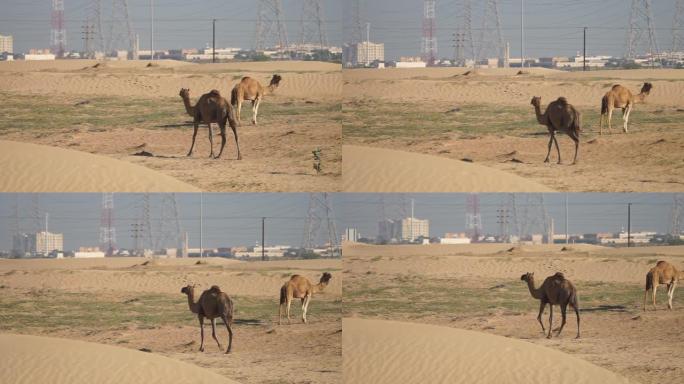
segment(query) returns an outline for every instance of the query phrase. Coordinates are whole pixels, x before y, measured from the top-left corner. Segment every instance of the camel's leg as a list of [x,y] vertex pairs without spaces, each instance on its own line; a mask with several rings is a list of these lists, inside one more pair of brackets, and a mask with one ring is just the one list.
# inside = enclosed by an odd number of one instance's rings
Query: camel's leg
[[204,317],[200,315],[198,317],[200,325],[201,335],[201,343],[199,351],[203,352],[204,350],[204,331],[203,327],[204,323]]
[[607,124],[608,128],[608,132],[612,134],[612,118],[613,108],[609,106],[608,109]]
[[623,114],[623,131],[624,133],[628,133],[628,125],[629,117],[632,109],[632,105],[631,103],[626,107],[626,111]]
[[226,133],[225,124],[220,124],[220,125],[221,145],[219,153],[215,158],[216,159],[220,158],[224,149],[226,142]]
[[209,158],[213,158],[214,157],[213,146],[213,137],[211,123],[207,123],[208,127],[210,147],[211,147]]
[[241,114],[242,100],[243,102],[242,97],[239,97],[237,102],[236,111],[237,122],[240,126],[241,124]]
[[646,288],[644,292],[643,306],[643,310],[645,313],[646,309],[646,304],[648,293],[648,289]]
[[572,164],[576,164],[578,160],[578,158],[579,144],[580,140],[577,134],[577,133],[574,132],[570,134],[569,135],[574,142],[575,144],[575,152],[574,159]]
[[196,136],[198,131],[199,126],[199,122],[195,120],[194,125],[194,130],[193,134],[191,147],[187,155],[187,156],[191,156],[194,148]]
[[542,317],[546,305],[547,304],[542,301],[540,304],[539,313],[537,319],[542,328],[542,332],[545,333],[545,328],[543,324]]
[[307,323],[307,318],[306,318],[308,310],[308,308],[311,297],[310,295],[307,295],[304,300],[303,309],[302,319],[305,324]]
[[240,150],[238,136],[236,127],[235,127],[231,125],[231,128],[234,134],[235,141],[237,150],[237,160],[241,160],[242,159]]
[[559,337],[566,323],[566,312],[568,303],[566,303],[561,305],[561,309],[562,321],[560,327],[556,336]]
[[260,106],[261,98],[256,98],[253,103],[253,119],[252,121],[254,125],[257,125],[257,118],[259,106]]
[[677,283],[677,279],[676,279],[672,282],[671,287],[668,293],[668,307],[671,311],[673,307],[672,304],[674,292],[676,288]]
[[553,330],[552,324],[553,318],[552,320],[553,314],[553,304],[549,304],[550,308],[549,323],[549,329],[547,337],[549,340],[552,336],[552,328]]
[[550,162],[549,161],[549,158],[552,145],[554,139],[554,135],[553,131],[550,131],[549,133],[550,135],[549,139],[547,155],[544,161],[546,163]]
[[654,277],[654,280],[652,288],[652,301],[653,309],[656,310],[657,310],[656,303],[656,293],[658,285],[658,284],[656,281],[656,277]]
[[554,143],[557,150],[558,157],[558,161],[557,164],[561,164],[561,154],[559,149],[559,145],[557,139],[557,137],[554,133],[553,137]]
[[222,316],[223,321],[226,326],[228,333],[228,346],[226,352],[225,351],[226,354],[230,353],[232,346],[232,341],[233,335],[232,328],[228,319],[226,316]]
[[278,309],[278,325],[282,325],[282,317],[283,307],[284,303],[280,303]]
[[287,300],[286,315],[287,313],[288,324],[291,324],[290,312],[292,300],[293,298],[288,295]]
[[572,306],[576,314],[577,322],[577,334],[576,338],[580,338],[580,318],[579,309],[577,305],[572,303],[570,305]]
[[219,340],[217,339],[215,325],[216,325],[216,321],[214,317],[213,319],[211,319],[212,332],[212,336],[213,338],[217,343],[219,349],[221,349],[221,346]]
[[603,112],[600,117],[600,126],[599,135],[602,135],[602,133],[604,122],[604,118],[605,114]]

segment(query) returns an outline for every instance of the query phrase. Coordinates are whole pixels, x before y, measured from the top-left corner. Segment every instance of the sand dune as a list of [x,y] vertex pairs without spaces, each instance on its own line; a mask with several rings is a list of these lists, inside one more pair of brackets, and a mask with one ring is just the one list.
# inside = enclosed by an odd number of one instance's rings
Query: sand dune
[[25,383],[78,384],[83,383],[203,383],[209,384],[230,383],[238,383],[200,367],[150,353],[86,342],[46,337],[6,334],[0,334],[0,377],[3,382],[16,384]]
[[347,192],[553,192],[549,188],[518,176],[476,164],[433,156],[370,147],[343,145],[343,189]]
[[629,383],[626,379],[585,361],[555,350],[518,340],[476,332],[437,326],[377,320],[343,319],[344,379],[347,383],[530,383]]
[[0,140],[0,166],[3,170],[3,176],[0,182],[0,191],[5,192],[199,192],[197,188],[166,175],[144,167],[102,156],[94,155],[82,152],[40,145]]

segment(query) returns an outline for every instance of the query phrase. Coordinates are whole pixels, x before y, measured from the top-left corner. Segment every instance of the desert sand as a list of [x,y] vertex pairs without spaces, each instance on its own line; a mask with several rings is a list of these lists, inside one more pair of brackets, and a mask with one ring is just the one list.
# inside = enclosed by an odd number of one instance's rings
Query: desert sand
[[[684,190],[684,168],[682,119],[684,115],[684,70],[611,70],[583,72],[567,72],[545,69],[526,69],[526,74],[518,75],[516,69],[429,68],[425,69],[344,70],[344,144],[370,146],[437,156],[457,160],[467,158],[478,164],[517,175],[558,191],[587,192],[659,192]],[[579,164],[570,166],[575,147],[566,135],[558,135],[563,162],[558,166],[554,147],[549,165],[543,162],[547,152],[548,134],[545,127],[537,123],[530,101],[533,96],[542,96],[542,108],[562,95],[583,114]],[[644,104],[637,104],[630,117],[629,134],[622,133],[622,117],[619,110],[614,113],[612,134],[598,135],[601,97],[615,84],[622,84],[637,93],[646,80],[654,85]],[[403,175],[415,174],[408,168]]]
[[[3,121],[0,125],[0,139],[45,145],[103,156],[145,167],[176,179],[204,191],[250,191],[257,192],[338,191],[341,177],[341,123],[340,98],[342,87],[340,65],[316,62],[201,64],[158,60],[150,67],[143,61],[97,63],[90,60],[61,60],[48,63],[26,62],[0,62],[0,87],[4,96],[12,102],[5,103]],[[193,105],[203,93],[216,89],[229,98],[231,88],[244,76],[252,76],[266,86],[275,72],[284,78],[276,92],[265,97],[259,110],[259,126],[251,125],[251,103],[243,104],[242,123],[238,130],[243,160],[237,162],[233,132],[227,128],[227,141],[222,158],[218,160],[209,159],[208,131],[205,124],[199,128],[193,157],[186,157],[192,138],[192,118],[187,114],[179,94],[180,88],[189,88]],[[131,189],[117,179],[108,182],[115,187],[107,192],[134,191],[144,192],[145,188]],[[315,171],[312,150],[321,149],[322,172]],[[218,128],[214,127],[214,147],[217,152],[220,145]],[[66,191],[53,185],[52,192]]]
[[345,318],[343,322],[344,380],[348,383],[474,383],[568,383],[628,383],[629,381],[607,370],[561,352],[527,342],[483,333],[438,326],[391,321]]
[[[111,375],[111,369],[137,357],[151,357],[150,364],[167,360],[175,361],[180,372],[189,364],[196,370],[207,371],[207,377],[218,376],[241,383],[281,382],[286,383],[322,383],[341,382],[341,305],[342,285],[340,260],[285,260],[269,262],[246,262],[217,258],[205,258],[201,264],[192,259],[104,258],[100,259],[66,259],[0,260],[0,316],[3,320],[1,337],[4,354],[8,345],[4,340],[19,341],[17,334],[55,337],[86,342],[93,348],[92,364],[104,358],[102,375]],[[224,349],[220,349],[212,339],[209,322],[205,322],[205,352],[199,352],[199,325],[196,316],[189,311],[187,297],[179,291],[187,284],[195,284],[200,291],[216,284],[231,297],[235,303],[233,350],[228,356],[223,353],[227,344],[227,332],[220,320],[217,325],[217,336]],[[277,326],[278,302],[280,287],[293,274],[300,274],[316,282],[324,271],[332,272],[333,277],[326,289],[312,297],[308,313],[309,324],[301,324],[300,302],[294,301],[292,308],[292,325]],[[36,369],[41,368],[39,359],[30,359],[24,364]],[[55,348],[68,347],[70,341],[47,343]],[[67,364],[72,356],[54,357]],[[108,353],[103,357],[97,353],[99,347]],[[117,347],[112,352],[101,344]]]
[[368,192],[372,193],[393,192],[449,192],[453,191],[464,192],[553,192],[550,188],[516,175],[464,161],[453,160],[435,156],[423,155],[409,152],[363,146],[343,145],[343,191],[348,192]]
[[93,343],[48,337],[42,337],[23,335],[0,334],[0,376],[4,382],[17,384],[24,383],[84,384],[89,383],[186,383],[227,384],[236,382],[196,366],[153,354]]
[[[680,331],[684,323],[684,297],[678,289],[675,294],[672,311],[666,310],[666,297],[664,285],[658,291],[658,311],[642,311],[645,274],[659,260],[667,260],[679,268],[684,268],[684,246],[617,248],[577,244],[563,245],[532,245],[492,244],[406,246],[395,245],[379,246],[344,244],[344,317],[411,322],[481,332],[525,341],[556,350],[606,369],[633,382],[656,384],[665,381],[678,381],[684,374],[684,353],[678,346],[684,342],[684,336]],[[576,317],[570,310],[563,334],[550,340],[545,338],[536,319],[540,302],[532,298],[525,283],[519,280],[525,272],[534,272],[538,287],[547,276],[560,271],[577,286],[581,313],[581,338],[576,340]],[[554,326],[560,325],[560,311],[554,310]],[[544,324],[548,326],[548,308],[543,318]],[[408,330],[403,337],[415,337]],[[401,350],[402,354],[411,353],[408,348]]]
[[199,192],[200,189],[157,171],[137,165],[103,156],[99,156],[77,151],[27,143],[0,140],[0,164],[3,169],[3,176],[0,182],[0,192],[49,192],[54,191],[71,192]]

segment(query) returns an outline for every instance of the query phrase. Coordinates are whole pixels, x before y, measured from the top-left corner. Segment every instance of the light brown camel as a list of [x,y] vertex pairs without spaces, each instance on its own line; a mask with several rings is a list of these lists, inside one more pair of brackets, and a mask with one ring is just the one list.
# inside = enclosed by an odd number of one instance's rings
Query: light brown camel
[[219,125],[222,141],[219,154],[215,158],[220,158],[226,143],[226,121],[229,124],[234,134],[237,151],[237,159],[242,160],[239,145],[237,130],[237,125],[233,109],[226,99],[221,96],[218,90],[213,90],[201,96],[197,103],[193,106],[190,101],[190,90],[183,88],[179,94],[183,100],[186,111],[193,118],[194,128],[191,147],[187,155],[191,157],[194,147],[200,122],[208,124],[209,139],[211,148],[210,157],[214,157],[213,138],[211,123],[215,123]]
[[560,96],[556,101],[550,102],[543,115],[541,112],[541,97],[532,97],[531,103],[534,107],[536,116],[538,123],[547,127],[550,135],[547,154],[546,158],[544,162],[549,162],[549,159],[552,143],[555,143],[558,155],[558,164],[561,164],[561,158],[558,141],[557,142],[556,132],[566,133],[575,142],[575,152],[573,164],[576,164],[578,157],[579,141],[581,129],[581,114],[572,105],[568,103],[566,98]]
[[684,280],[684,272],[680,272],[671,264],[665,261],[658,261],[655,267],[651,268],[646,276],[646,280],[644,296],[643,310],[646,311],[646,306],[647,294],[650,289],[652,292],[652,299],[653,309],[656,310],[656,292],[659,285],[664,283],[667,287],[668,303],[668,309],[672,310],[672,302],[674,293],[678,280]]
[[313,294],[314,293],[323,291],[328,284],[333,275],[325,271],[322,275],[317,285],[313,285],[307,278],[299,275],[293,275],[289,281],[282,286],[280,292],[279,315],[279,319],[278,323],[280,326],[283,310],[285,306],[288,323],[290,325],[290,307],[293,299],[300,298],[302,303],[302,319],[303,323],[307,323],[307,319],[306,317],[310,301]]
[[252,124],[256,126],[257,120],[258,108],[264,96],[273,93],[278,87],[282,79],[280,75],[274,74],[268,87],[263,87],[256,79],[249,77],[243,77],[240,83],[236,84],[232,90],[231,95],[231,104],[236,110],[237,121],[241,126],[241,109],[243,101],[252,101]]
[[566,322],[566,313],[567,305],[570,304],[575,311],[577,319],[577,334],[576,338],[580,338],[580,320],[578,302],[577,291],[573,284],[564,277],[563,273],[558,272],[555,274],[546,278],[543,284],[539,288],[535,288],[534,283],[534,273],[527,273],[521,276],[521,280],[527,282],[528,288],[533,298],[540,300],[540,306],[539,313],[537,318],[544,333],[545,329],[541,318],[547,304],[550,304],[549,329],[547,338],[552,338],[552,327],[553,305],[560,305],[562,317],[562,322],[557,334],[559,336]]
[[651,83],[646,82],[643,85],[639,94],[635,95],[628,89],[620,85],[614,85],[611,90],[604,95],[601,102],[601,106],[600,129],[599,134],[602,135],[604,121],[607,120],[608,131],[611,132],[612,125],[611,124],[613,109],[618,108],[622,109],[623,115],[623,130],[626,134],[628,131],[628,122],[630,114],[634,104],[639,103],[643,103],[645,99],[650,93],[652,87]]
[[212,336],[221,350],[221,346],[216,336],[216,332],[215,328],[216,322],[216,318],[221,318],[226,326],[229,336],[226,354],[231,351],[233,334],[231,327],[233,320],[233,302],[226,293],[221,291],[219,287],[214,285],[210,289],[203,291],[197,302],[194,301],[194,293],[195,285],[187,285],[181,289],[181,293],[186,294],[188,298],[188,304],[191,312],[197,314],[199,320],[201,333],[201,340],[200,351],[204,352],[204,317],[210,319],[212,328]]

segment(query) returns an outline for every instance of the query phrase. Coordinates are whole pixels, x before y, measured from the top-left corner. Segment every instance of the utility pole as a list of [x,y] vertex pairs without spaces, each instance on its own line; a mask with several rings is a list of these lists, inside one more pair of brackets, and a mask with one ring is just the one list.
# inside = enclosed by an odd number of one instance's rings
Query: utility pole
[[583,71],[585,71],[587,70],[586,61],[586,39],[587,27],[584,27],[583,30]]
[[262,261],[266,261],[265,250],[265,217],[262,217],[261,224],[261,239]]
[[212,22],[212,63],[215,63],[216,61],[216,48],[215,39],[216,33],[215,35],[216,29],[216,19],[213,19]]
[[412,243],[414,239],[413,223],[414,221],[414,200],[412,197],[411,202],[411,209],[410,228],[410,239]]
[[524,43],[524,0],[521,0],[521,68],[524,68],[524,58],[525,54]]
[[628,241],[627,246],[630,247],[631,247],[631,209],[632,203],[628,203]]
[[200,260],[203,256],[203,194],[204,193],[200,192],[200,231],[199,235],[200,241]]
[[366,59],[367,65],[370,65],[371,61],[370,60],[370,23],[366,23]]
[[568,195],[566,192],[565,197],[565,243],[569,245],[569,223],[568,216],[569,218],[568,211]]
[[154,0],[150,0],[150,8],[151,16],[150,20],[151,24],[150,37],[150,47],[151,59],[153,62],[154,58]]

